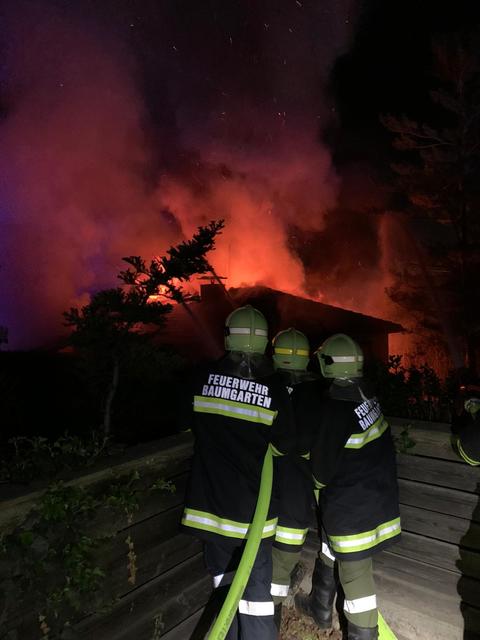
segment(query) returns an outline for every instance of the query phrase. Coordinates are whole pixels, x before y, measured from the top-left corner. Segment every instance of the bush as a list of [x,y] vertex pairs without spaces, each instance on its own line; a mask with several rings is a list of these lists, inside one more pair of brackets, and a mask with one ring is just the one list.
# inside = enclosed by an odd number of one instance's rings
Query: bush
[[377,362],[368,370],[368,375],[374,384],[385,414],[398,417],[430,421],[450,422],[453,397],[453,391],[448,382],[441,381],[435,371],[427,365],[404,367],[402,363],[402,355],[389,356],[388,364]]
[[89,436],[84,438],[66,433],[57,439],[53,440],[40,436],[11,438],[3,449],[0,459],[0,482],[17,483],[27,483],[33,480],[51,479],[63,472],[90,466],[102,456],[108,455],[108,440],[102,433],[94,432]]

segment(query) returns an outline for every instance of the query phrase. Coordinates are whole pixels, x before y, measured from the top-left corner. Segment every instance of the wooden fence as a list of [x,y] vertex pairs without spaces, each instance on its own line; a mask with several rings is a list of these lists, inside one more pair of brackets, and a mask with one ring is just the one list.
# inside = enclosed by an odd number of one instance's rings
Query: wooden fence
[[[381,606],[401,638],[429,640],[455,640],[480,638],[480,469],[469,466],[459,459],[451,448],[449,425],[442,424],[415,422],[409,431],[415,443],[410,454],[399,454],[397,459],[403,535],[401,542],[376,557],[376,573]],[[410,422],[405,420],[392,419],[393,434],[398,435]]]
[[[479,499],[480,471],[460,461],[450,448],[448,425],[415,422],[409,432],[415,443],[410,453],[399,453],[398,463],[403,535],[401,542],[375,558],[380,607],[401,640],[455,640],[480,638],[480,516]],[[107,574],[105,588],[115,601],[109,612],[90,615],[76,625],[72,637],[82,640],[93,637],[97,640],[188,640],[196,627],[195,638],[203,638],[202,611],[211,594],[210,580],[204,569],[200,545],[195,539],[180,532],[178,528],[192,447],[189,435],[181,435],[150,444],[114,466],[117,474],[137,469],[161,470],[163,478],[172,479],[176,486],[175,493],[149,498],[128,526],[119,526],[116,535],[102,561]],[[0,620],[0,638],[11,640],[40,640],[42,634],[27,616],[18,615],[15,619]],[[21,519],[39,497],[36,493],[0,503],[0,530]],[[136,556],[136,578],[134,586],[127,582],[126,539],[133,540]],[[111,469],[98,470],[71,481],[85,485],[101,481]],[[412,421],[390,419],[396,437]],[[312,561],[315,544],[306,546],[304,557],[307,564]]]
[[[108,524],[108,528],[115,527],[117,532],[97,562],[107,576],[102,588],[107,601],[113,603],[106,612],[88,615],[71,629],[69,637],[85,640],[93,638],[97,640],[156,640],[165,638],[186,640],[189,636],[187,629],[196,621],[195,614],[203,609],[210,592],[210,580],[205,573],[200,544],[196,539],[179,531],[179,523],[183,507],[184,495],[192,451],[192,438],[187,433],[139,447],[107,468],[99,469],[71,480],[66,485],[91,487],[136,471],[145,476],[165,478],[172,481],[176,489],[174,493],[164,492],[150,495],[128,524],[122,516],[114,523],[105,523],[105,514],[95,521],[95,526],[100,529]],[[0,639],[5,640],[46,640],[39,627],[37,616],[23,603],[20,609],[2,616],[2,599],[0,593]],[[13,499],[0,500],[0,533],[9,531],[23,520],[28,512],[34,507],[43,491],[39,490]],[[135,555],[135,579],[133,584],[127,556],[129,549],[127,539],[132,542]],[[168,634],[173,628],[179,628],[174,634]],[[178,627],[186,619],[186,625]]]

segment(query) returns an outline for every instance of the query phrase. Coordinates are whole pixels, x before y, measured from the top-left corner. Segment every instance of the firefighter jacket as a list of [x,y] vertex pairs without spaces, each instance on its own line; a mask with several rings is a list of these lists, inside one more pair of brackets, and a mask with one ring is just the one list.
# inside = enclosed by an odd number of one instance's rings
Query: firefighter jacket
[[274,546],[284,551],[295,552],[300,551],[305,540],[309,527],[315,522],[314,507],[315,502],[308,459],[312,437],[311,430],[311,423],[308,419],[304,420],[304,415],[311,416],[312,401],[318,405],[322,391],[317,380],[309,373],[300,375],[295,372],[284,371],[280,370],[280,374],[290,396],[295,417],[297,439],[295,451],[289,455],[275,458],[274,463],[274,492],[279,504],[279,512],[278,523],[275,536]]
[[318,429],[311,453],[311,464],[315,485],[319,492],[320,517],[332,552],[339,559],[356,560],[368,557],[398,540],[401,532],[399,510],[395,451],[389,426],[375,397],[367,397],[358,382],[343,383],[335,380],[328,391],[318,419]]
[[[232,367],[232,359],[228,356],[222,360],[201,372],[193,383],[191,399],[191,425],[195,440],[192,465],[182,522],[189,532],[202,539],[216,539],[220,536],[240,543],[245,539],[253,518],[260,486],[260,479],[265,455],[270,442],[275,455],[282,455],[293,448],[295,440],[293,417],[288,394],[278,375],[271,370],[265,376],[249,379],[236,374],[237,367]],[[264,527],[263,537],[272,540],[277,524],[277,503],[272,499],[267,520]]]
[[480,418],[478,413],[472,414],[467,414],[463,425],[460,429],[456,437],[456,448],[464,461],[473,466],[480,465]]

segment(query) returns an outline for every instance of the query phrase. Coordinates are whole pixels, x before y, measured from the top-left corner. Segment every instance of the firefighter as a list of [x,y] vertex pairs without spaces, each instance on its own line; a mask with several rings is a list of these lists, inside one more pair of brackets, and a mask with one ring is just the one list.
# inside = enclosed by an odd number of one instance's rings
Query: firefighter
[[332,381],[316,425],[317,434],[311,452],[311,467],[315,486],[319,493],[319,506],[323,532],[322,549],[316,561],[312,577],[312,589],[310,595],[297,594],[295,605],[299,611],[312,617],[321,628],[330,628],[332,619],[332,610],[336,587],[334,576],[334,561],[338,561],[338,574],[345,595],[344,612],[347,620],[349,640],[374,640],[378,638],[378,616],[372,568],[372,555],[398,541],[401,532],[399,510],[395,452],[389,426],[383,415],[378,401],[368,390],[362,378],[363,366],[363,354],[358,344],[346,334],[336,334],[327,339],[317,351],[322,376]]
[[[260,312],[250,305],[234,310],[226,319],[225,332],[226,354],[222,359],[202,371],[193,382],[191,424],[195,439],[193,460],[182,523],[187,531],[204,541],[204,558],[215,588],[226,592],[233,579],[253,517],[259,491],[262,464],[270,442],[276,455],[289,451],[294,444],[293,421],[289,397],[278,375],[274,371],[270,360],[263,355],[268,341],[266,320]],[[263,531],[263,538],[249,580],[226,638],[230,640],[273,640],[278,637],[274,621],[274,606],[270,592],[272,573],[271,549],[276,527],[277,516],[273,501]]]
[[310,447],[310,436],[300,416],[311,396],[317,397],[317,379],[306,370],[309,362],[310,348],[307,336],[292,327],[278,333],[272,341],[274,369],[279,372],[290,395],[297,427],[297,455],[275,458],[275,488],[279,502],[279,518],[272,551],[273,561],[273,572],[271,592],[275,606],[275,621],[280,630],[281,620],[282,604],[288,594],[292,573],[300,558],[301,551],[309,528],[313,521],[314,496],[307,458]]
[[462,424],[455,435],[453,443],[455,449],[465,462],[473,466],[480,466],[480,397],[473,396],[464,401],[464,414]]

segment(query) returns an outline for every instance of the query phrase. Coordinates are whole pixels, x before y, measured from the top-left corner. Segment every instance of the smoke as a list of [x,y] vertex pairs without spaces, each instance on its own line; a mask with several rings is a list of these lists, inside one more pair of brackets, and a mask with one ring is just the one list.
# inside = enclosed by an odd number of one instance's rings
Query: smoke
[[8,326],[12,346],[36,346],[59,334],[62,310],[88,300],[88,290],[113,285],[120,258],[141,247],[144,252],[153,252],[173,239],[158,213],[149,206],[142,174],[149,159],[142,126],[143,110],[141,101],[131,78],[135,71],[133,63],[114,42],[88,25],[76,22],[67,16],[37,3],[15,3],[6,14],[4,53],[2,96],[6,105],[6,114],[0,125],[0,257],[0,323]]
[[[165,95],[154,89],[145,61],[115,28],[109,30],[96,14],[95,3],[81,15],[71,7],[31,1],[11,2],[5,10],[0,95],[3,116],[0,123],[0,324],[9,327],[11,348],[39,346],[57,337],[61,331],[61,313],[70,306],[85,303],[92,291],[114,285],[123,255],[140,254],[146,258],[157,255],[210,219],[225,218],[226,228],[211,259],[216,269],[233,286],[260,283],[297,293],[306,289],[302,250],[294,250],[296,234],[323,230],[326,212],[335,206],[339,185],[328,151],[319,139],[319,128],[330,116],[323,97],[323,86],[334,58],[349,39],[349,0],[340,5],[332,0],[320,8],[293,2],[283,17],[269,1],[259,5],[254,41],[250,74],[243,42],[230,57],[230,68],[220,63],[218,50],[206,60],[194,60],[200,50],[187,45],[185,33],[183,52],[167,38],[148,53],[162,61],[158,66],[158,86],[165,88]],[[159,113],[175,113],[171,148],[156,148]],[[214,77],[200,85],[199,80],[209,63]],[[237,41],[225,32],[225,47],[234,50]],[[144,102],[153,92],[158,110],[152,119],[153,104]],[[184,55],[183,60],[171,65],[169,55]],[[206,50],[209,38],[196,34]]]
[[331,168],[330,159],[325,150],[311,142],[297,139],[266,152],[242,153],[223,147],[203,147],[203,156],[207,164],[200,166],[189,176],[182,175],[164,179],[159,186],[158,195],[163,205],[174,212],[187,236],[199,225],[213,218],[224,218],[227,222],[225,233],[218,241],[212,260],[218,272],[227,278],[230,286],[263,283],[275,288],[301,293],[305,289],[304,268],[299,256],[291,250],[288,231],[293,228],[310,229],[322,228],[324,212],[334,204],[338,180]]

